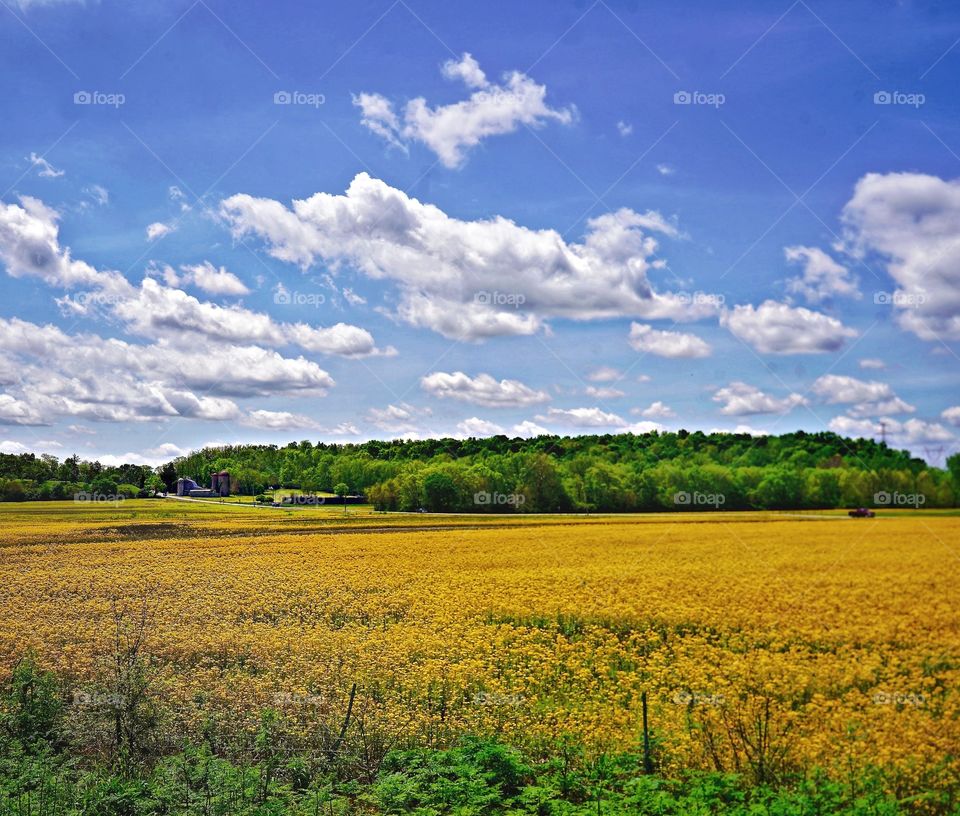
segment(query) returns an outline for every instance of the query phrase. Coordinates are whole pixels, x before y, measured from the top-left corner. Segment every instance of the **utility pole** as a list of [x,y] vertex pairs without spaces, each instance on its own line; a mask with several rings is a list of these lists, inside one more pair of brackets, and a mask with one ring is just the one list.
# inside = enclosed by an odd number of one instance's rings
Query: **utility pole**
[[886,427],[887,423],[884,421],[880,421],[881,436],[881,440],[882,444],[886,445]]
[[927,461],[934,466],[939,467],[939,463],[944,453],[944,448],[942,445],[938,447],[924,447],[924,450]]
[[652,774],[654,769],[650,749],[650,744],[648,724],[648,713],[647,694],[644,690],[641,694],[642,714],[643,736],[643,760],[644,770],[646,774]]

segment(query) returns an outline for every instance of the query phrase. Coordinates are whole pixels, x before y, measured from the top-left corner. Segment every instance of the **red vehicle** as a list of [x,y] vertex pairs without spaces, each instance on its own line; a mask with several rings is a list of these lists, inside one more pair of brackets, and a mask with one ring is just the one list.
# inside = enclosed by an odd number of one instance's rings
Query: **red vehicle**
[[848,514],[850,517],[857,518],[871,518],[875,517],[875,511],[861,507],[854,510],[850,510]]

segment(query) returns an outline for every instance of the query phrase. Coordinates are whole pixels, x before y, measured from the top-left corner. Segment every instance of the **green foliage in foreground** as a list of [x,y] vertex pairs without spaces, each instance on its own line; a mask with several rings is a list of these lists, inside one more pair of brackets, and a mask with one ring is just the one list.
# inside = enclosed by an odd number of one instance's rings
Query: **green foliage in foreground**
[[883,790],[878,779],[857,779],[856,788],[817,776],[782,787],[746,787],[735,775],[697,774],[677,781],[644,774],[637,755],[600,756],[589,760],[566,744],[552,755],[534,762],[496,740],[468,737],[452,748],[403,750],[388,753],[371,779],[345,773],[334,755],[318,766],[301,757],[290,757],[269,744],[268,715],[257,739],[258,756],[243,764],[216,755],[209,745],[191,746],[149,763],[115,755],[97,759],[72,753],[57,733],[62,709],[54,679],[27,659],[17,667],[0,706],[0,816],[170,816],[177,814],[204,816],[345,816],[349,814],[415,814],[419,816],[502,814],[549,816],[612,816],[631,813],[664,816],[869,816],[891,816],[902,813],[960,813],[955,804],[932,797],[925,802],[899,803]]
[[865,783],[855,794],[843,785],[820,778],[800,782],[790,788],[744,787],[736,776],[717,774],[694,775],[679,781],[641,774],[632,756],[608,758],[609,768],[599,773],[596,766],[564,776],[551,761],[530,767],[513,750],[492,740],[466,739],[461,745],[445,750],[406,751],[388,754],[380,773],[372,783],[338,779],[330,774],[311,778],[303,774],[303,763],[295,758],[276,765],[267,760],[241,766],[214,755],[207,746],[189,748],[160,762],[150,772],[127,777],[103,767],[82,771],[74,760],[48,753],[29,755],[7,745],[0,769],[0,813],[4,816],[155,816],[173,814],[240,816],[268,814],[417,814],[421,816],[440,814],[534,814],[541,816],[644,814],[663,816],[760,816],[827,816],[890,816],[908,812],[876,784]]

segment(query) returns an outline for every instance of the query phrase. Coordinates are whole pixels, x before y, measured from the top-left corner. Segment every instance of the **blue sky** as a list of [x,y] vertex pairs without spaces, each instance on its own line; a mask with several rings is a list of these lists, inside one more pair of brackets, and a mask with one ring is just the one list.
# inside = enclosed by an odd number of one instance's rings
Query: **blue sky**
[[150,0],[138,3],[0,0],[0,117],[0,449],[154,462],[211,442],[362,439],[407,436],[613,432],[676,429],[819,430],[878,437],[883,422],[890,442],[942,463],[960,432],[960,124],[956,78],[960,65],[960,11],[934,3],[755,2],[735,5],[616,2],[441,3],[422,0],[317,4]]

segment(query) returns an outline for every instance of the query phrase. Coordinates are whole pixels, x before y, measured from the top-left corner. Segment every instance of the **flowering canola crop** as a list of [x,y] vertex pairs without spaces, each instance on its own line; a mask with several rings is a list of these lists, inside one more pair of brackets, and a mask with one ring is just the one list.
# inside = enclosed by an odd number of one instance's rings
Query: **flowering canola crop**
[[160,731],[171,738],[194,737],[212,721],[239,745],[267,707],[279,710],[293,744],[307,744],[318,724],[339,725],[351,689],[356,690],[351,738],[366,749],[446,744],[464,732],[496,733],[536,756],[571,738],[595,752],[637,749],[642,739],[642,696],[645,692],[656,760],[666,774],[693,768],[737,771],[763,781],[818,767],[841,777],[874,766],[904,795],[955,782],[960,772],[960,615],[960,516],[890,512],[875,519],[806,519],[768,514],[691,514],[584,518],[416,517],[356,513],[345,520],[319,509],[274,512],[131,501],[118,508],[75,508],[62,503],[0,508],[0,669],[4,674],[28,648],[78,690],[95,687],[114,642],[117,610],[150,606],[145,640]]

